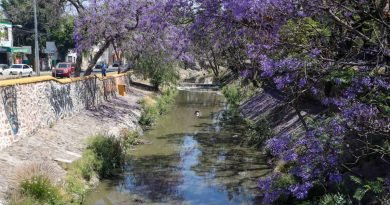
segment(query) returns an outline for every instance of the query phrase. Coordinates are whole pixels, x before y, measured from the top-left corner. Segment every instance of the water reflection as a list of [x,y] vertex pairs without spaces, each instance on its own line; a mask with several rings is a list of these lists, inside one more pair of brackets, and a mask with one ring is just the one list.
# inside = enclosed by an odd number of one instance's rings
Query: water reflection
[[[123,178],[102,183],[97,190],[88,196],[85,204],[201,204],[257,204],[256,197],[257,193],[256,184],[257,179],[269,172],[268,168],[265,164],[263,157],[258,150],[243,148],[239,144],[240,127],[239,123],[225,120],[221,111],[224,107],[224,100],[217,92],[194,92],[180,91],[175,107],[168,115],[162,118],[154,129],[145,133],[145,138],[151,141],[152,145],[142,145],[133,152]],[[199,118],[193,116],[194,110],[200,110],[203,115]]]

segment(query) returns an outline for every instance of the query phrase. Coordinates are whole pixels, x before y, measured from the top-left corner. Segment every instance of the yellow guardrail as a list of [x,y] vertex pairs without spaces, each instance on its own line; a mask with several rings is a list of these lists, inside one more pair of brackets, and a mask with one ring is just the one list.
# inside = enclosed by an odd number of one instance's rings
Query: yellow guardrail
[[19,85],[27,84],[44,82],[51,81],[55,81],[62,84],[68,84],[74,82],[80,81],[93,78],[97,78],[101,80],[118,77],[125,76],[132,72],[130,71],[128,72],[119,74],[113,73],[108,73],[106,77],[102,77],[102,75],[100,74],[96,74],[88,76],[78,77],[72,78],[58,79],[51,76],[43,76],[35,77],[21,78],[15,79],[1,80],[0,83],[0,87],[4,87],[8,86]]

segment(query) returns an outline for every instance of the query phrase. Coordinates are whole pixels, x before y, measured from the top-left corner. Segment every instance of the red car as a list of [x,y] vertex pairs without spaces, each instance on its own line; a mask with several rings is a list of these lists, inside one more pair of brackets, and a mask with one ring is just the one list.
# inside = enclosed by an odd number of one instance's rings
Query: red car
[[54,69],[52,71],[52,76],[55,77],[70,77],[74,75],[75,69],[75,65],[74,63],[62,62],[63,63],[58,63]]

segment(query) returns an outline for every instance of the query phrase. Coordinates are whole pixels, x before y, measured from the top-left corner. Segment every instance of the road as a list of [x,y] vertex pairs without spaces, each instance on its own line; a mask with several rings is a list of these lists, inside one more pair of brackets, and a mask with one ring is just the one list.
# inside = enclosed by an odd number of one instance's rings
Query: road
[[[12,79],[19,78],[18,76],[11,75],[11,76],[6,74],[4,75],[0,75],[0,80]],[[40,75],[43,76],[51,76],[51,71],[41,71]],[[108,68],[107,71],[107,73],[110,73],[117,72],[117,69],[113,68]],[[98,70],[94,69],[92,73],[93,74],[101,74],[101,70]],[[83,76],[84,72],[85,71],[81,71],[81,74],[79,75]],[[32,77],[36,76],[35,72]],[[25,78],[29,78],[27,77],[22,77]]]

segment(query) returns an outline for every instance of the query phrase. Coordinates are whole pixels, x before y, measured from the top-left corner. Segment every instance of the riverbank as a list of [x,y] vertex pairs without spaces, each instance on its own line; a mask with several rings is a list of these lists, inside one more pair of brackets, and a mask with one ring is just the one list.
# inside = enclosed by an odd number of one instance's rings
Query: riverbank
[[[145,132],[143,138],[150,143],[140,145],[130,152],[124,173],[116,178],[102,181],[94,191],[88,193],[84,201],[84,205],[99,204],[103,205],[136,204],[160,205],[183,204],[256,204],[257,182],[256,180],[270,172],[263,155],[255,148],[248,148],[240,145],[240,135],[241,131],[237,125],[236,121],[230,121],[224,118],[225,99],[219,92],[189,89],[191,90],[179,90],[171,107],[170,111],[158,118],[154,126]],[[201,112],[199,118],[194,115],[195,111]]]
[[50,164],[54,167],[54,171],[59,173],[61,179],[67,172],[58,164],[63,163],[69,163],[80,158],[82,153],[85,148],[85,140],[90,136],[98,134],[119,135],[122,129],[134,130],[139,129],[138,120],[141,115],[141,107],[138,103],[144,96],[150,94],[150,92],[134,88],[129,88],[130,93],[125,97],[120,96],[114,97],[108,101],[91,109],[83,111],[72,117],[63,119],[54,124],[49,128],[41,129],[37,131],[32,135],[23,139],[0,152],[0,204],[4,203],[6,194],[10,187],[12,175],[16,168],[26,164],[40,162],[45,162]]

